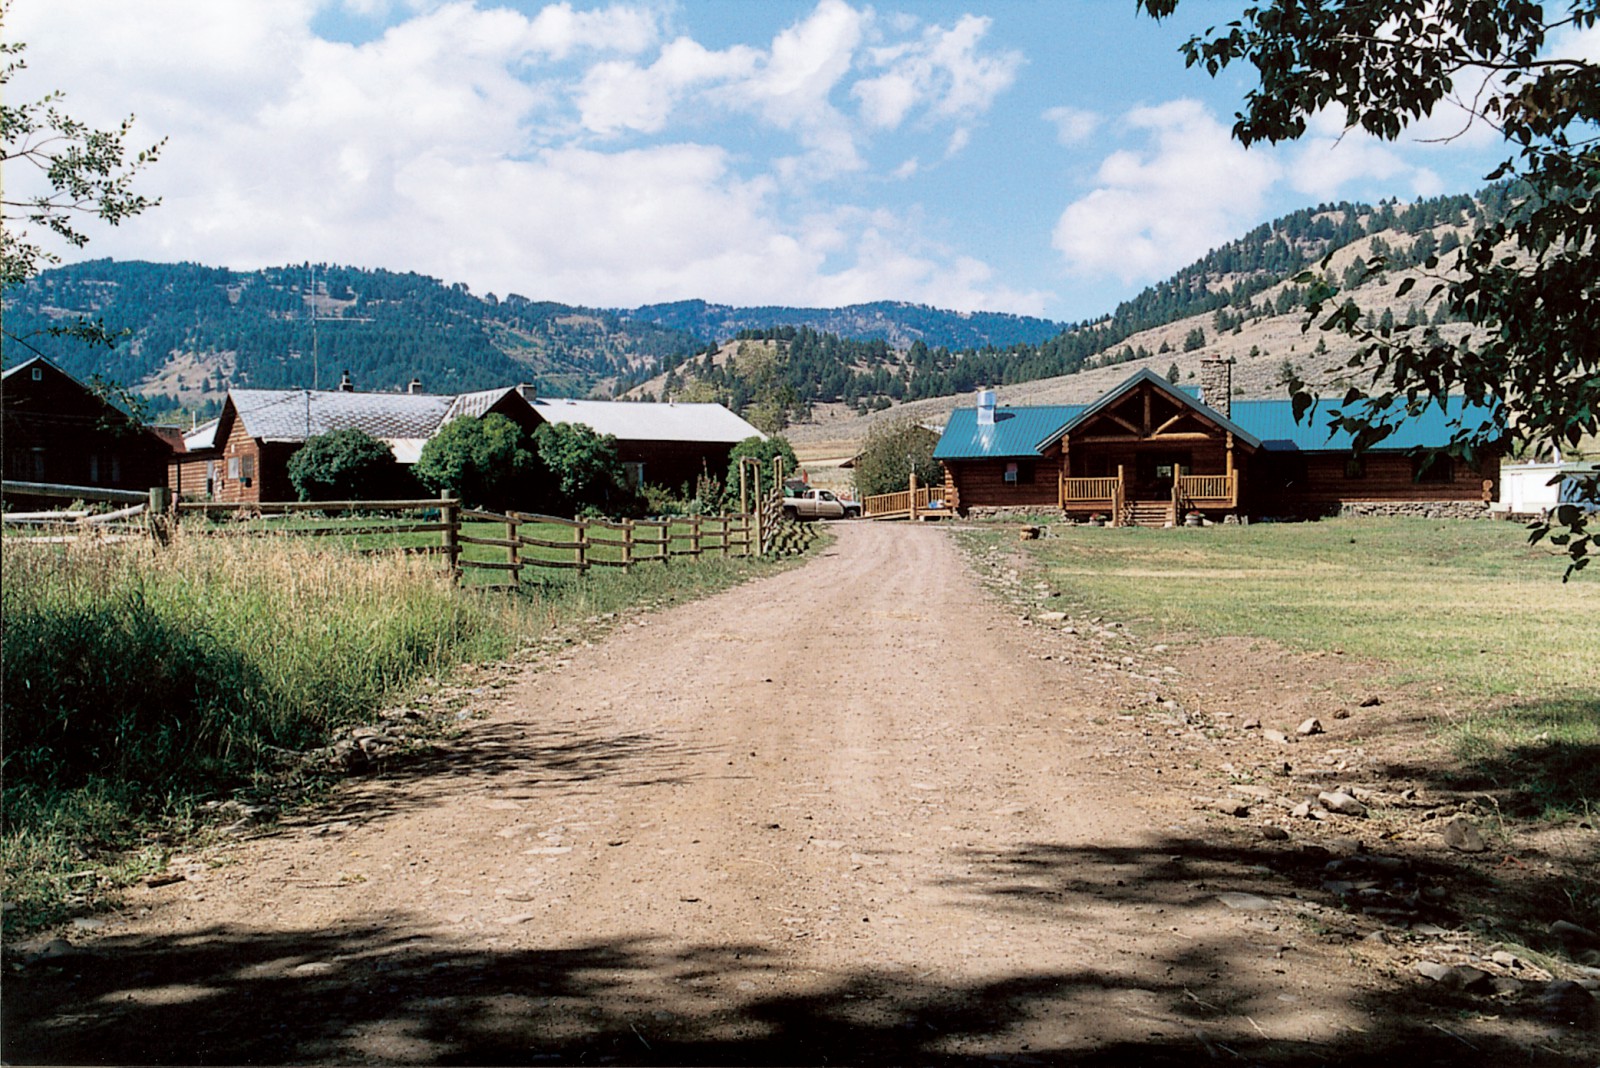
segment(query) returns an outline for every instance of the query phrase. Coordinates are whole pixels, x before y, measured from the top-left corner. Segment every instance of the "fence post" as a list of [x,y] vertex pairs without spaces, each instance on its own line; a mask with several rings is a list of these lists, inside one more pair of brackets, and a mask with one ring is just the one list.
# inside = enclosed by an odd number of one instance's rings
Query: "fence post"
[[587,534],[588,530],[587,523],[580,521],[574,526],[575,538],[575,561],[577,565],[577,570],[581,573],[587,571],[589,566],[587,558]]
[[459,582],[461,578],[461,572],[458,566],[460,547],[458,539],[460,519],[457,505],[447,490],[441,492],[440,516],[444,529],[442,533],[442,542],[449,570],[454,581]]
[[918,520],[917,507],[917,477],[914,469],[909,473],[908,490],[908,521],[913,522]]
[[518,543],[519,535],[519,522],[515,513],[508,513],[506,525],[507,539],[512,543],[507,547],[508,557],[508,562],[512,565],[510,571],[513,584],[520,584],[520,548]]
[[730,535],[730,517],[724,512],[720,517],[721,541],[720,540],[721,554],[725,559],[730,553],[729,539]]
[[690,543],[691,557],[698,559],[702,550],[701,541],[701,518],[698,514],[691,516]]
[[630,572],[633,561],[633,551],[634,529],[632,520],[623,520],[621,554],[624,573]]
[[168,544],[170,537],[168,510],[171,503],[168,487],[150,487],[147,509],[147,523],[153,539],[159,546]]

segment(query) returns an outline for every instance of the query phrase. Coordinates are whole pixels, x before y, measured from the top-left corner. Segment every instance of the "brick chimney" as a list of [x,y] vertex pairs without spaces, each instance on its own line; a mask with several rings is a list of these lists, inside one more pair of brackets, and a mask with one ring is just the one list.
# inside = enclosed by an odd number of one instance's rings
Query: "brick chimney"
[[342,392],[354,392],[355,388],[349,371],[347,369],[342,372],[341,380],[337,389]]
[[420,377],[414,377],[408,384],[407,389],[408,394],[416,395],[422,393],[422,382]]
[[1219,356],[1207,356],[1201,360],[1200,386],[1202,402],[1225,418],[1231,419],[1231,401],[1232,393],[1231,370],[1234,360]]

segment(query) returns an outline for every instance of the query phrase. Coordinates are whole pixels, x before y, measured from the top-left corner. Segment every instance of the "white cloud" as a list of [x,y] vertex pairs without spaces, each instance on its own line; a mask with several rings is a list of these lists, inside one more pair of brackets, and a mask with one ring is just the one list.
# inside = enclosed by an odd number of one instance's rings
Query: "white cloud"
[[1047,109],[1041,117],[1056,128],[1058,143],[1067,146],[1072,146],[1088,139],[1101,125],[1101,118],[1097,113],[1068,106],[1061,106]]
[[1126,127],[1143,134],[1147,142],[1144,152],[1121,150],[1104,159],[1097,175],[1098,188],[1066,207],[1055,228],[1052,241],[1074,273],[1109,273],[1126,282],[1156,277],[1188,262],[1239,233],[1256,221],[1271,187],[1281,172],[1272,156],[1242,149],[1202,104],[1192,100],[1177,100],[1159,106],[1135,109],[1125,116]]
[[958,124],[946,144],[947,159],[962,152],[970,138],[970,122],[991,108],[997,96],[1013,84],[1023,61],[1021,54],[1009,50],[985,55],[980,48],[992,22],[986,18],[966,14],[950,27],[930,26],[914,41],[869,49],[869,62],[885,70],[881,75],[856,82],[851,91],[860,104],[862,118],[871,129],[896,129],[920,108],[927,122],[954,122]]
[[[712,51],[686,35],[661,43],[662,10],[649,4],[582,10],[564,2],[525,12],[466,0],[424,4],[373,39],[353,44],[320,39],[312,31],[315,0],[143,0],[137,5],[80,0],[18,0],[8,27],[30,40],[33,82],[9,85],[21,98],[63,83],[72,87],[71,111],[104,126],[137,111],[136,141],[171,136],[161,161],[139,183],[163,205],[94,236],[88,254],[195,261],[245,268],[311,259],[425,272],[475,288],[577,303],[619,305],[692,297],[739,303],[829,303],[892,297],[954,306],[1043,310],[1043,295],[1006,289],[979,261],[925,241],[915,212],[871,212],[843,205],[818,214],[817,182],[863,164],[874,125],[842,109],[868,40],[906,33],[943,74],[920,88],[916,106],[952,149],[961,147],[973,115],[990,104],[999,83],[980,51],[979,19],[931,32],[914,21],[877,23],[871,11],[828,0],[770,40]],[[781,153],[719,146],[713,120],[731,117],[789,138]],[[918,173],[918,157],[902,151],[885,164],[885,176],[904,181]],[[374,2],[369,11],[393,13],[409,5]],[[961,116],[944,116],[942,105],[964,101]],[[361,15],[367,0],[346,0]]]

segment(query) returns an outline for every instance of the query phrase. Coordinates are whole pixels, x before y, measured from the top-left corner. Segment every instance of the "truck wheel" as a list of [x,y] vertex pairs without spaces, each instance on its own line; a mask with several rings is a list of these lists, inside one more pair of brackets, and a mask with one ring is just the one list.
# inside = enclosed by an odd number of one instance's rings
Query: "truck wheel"
[[789,520],[794,521],[798,519],[798,513],[796,508],[792,506],[786,506],[784,509],[784,517]]

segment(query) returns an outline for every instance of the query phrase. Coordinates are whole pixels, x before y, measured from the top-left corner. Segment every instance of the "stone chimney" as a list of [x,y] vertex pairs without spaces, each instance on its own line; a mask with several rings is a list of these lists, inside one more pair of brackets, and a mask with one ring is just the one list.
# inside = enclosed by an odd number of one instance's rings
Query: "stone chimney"
[[1202,359],[1200,377],[1201,401],[1224,417],[1231,419],[1231,403],[1232,391],[1231,370],[1234,360],[1219,356],[1207,356]]
[[517,389],[525,401],[531,405],[537,400],[537,392],[535,384],[523,383],[518,385]]
[[991,389],[979,389],[976,393],[976,422],[978,426],[993,426],[995,421],[996,393]]
[[342,372],[341,380],[337,389],[342,392],[354,392],[355,388],[349,371],[347,369]]
[[422,393],[422,382],[420,377],[414,377],[408,384],[407,389],[407,394],[417,395]]

